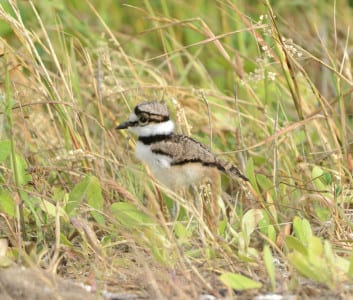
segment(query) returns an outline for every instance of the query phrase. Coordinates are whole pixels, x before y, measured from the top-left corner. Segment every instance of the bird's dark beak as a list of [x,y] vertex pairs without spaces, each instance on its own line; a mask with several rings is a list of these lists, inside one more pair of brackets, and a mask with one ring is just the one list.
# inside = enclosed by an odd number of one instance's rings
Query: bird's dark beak
[[131,122],[129,121],[125,121],[127,122],[124,122],[120,124],[115,128],[118,130],[125,129],[131,126]]

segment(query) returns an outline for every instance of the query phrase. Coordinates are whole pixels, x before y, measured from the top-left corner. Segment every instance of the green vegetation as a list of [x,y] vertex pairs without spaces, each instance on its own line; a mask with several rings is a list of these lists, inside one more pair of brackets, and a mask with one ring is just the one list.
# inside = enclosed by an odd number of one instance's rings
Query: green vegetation
[[[129,292],[154,299],[196,299],[203,293],[230,297],[234,293],[248,297],[259,294],[274,293],[304,297],[325,296],[333,298],[353,298],[353,221],[352,156],[353,122],[351,53],[353,45],[351,34],[353,9],[349,1],[164,1],[1,1],[0,12],[1,51],[0,138],[0,239],[8,241],[8,247],[0,250],[1,268],[17,262],[30,266],[34,264],[61,276],[96,286],[98,291]],[[211,234],[192,200],[181,197],[154,182],[147,171],[133,157],[134,140],[127,132],[115,132],[115,125],[126,118],[132,108],[146,99],[164,99],[173,114],[178,130],[212,146],[213,151],[238,165],[248,177],[258,200],[252,201],[228,178],[223,178],[224,212],[217,237]],[[177,221],[171,222],[169,212],[175,200],[182,207]]]

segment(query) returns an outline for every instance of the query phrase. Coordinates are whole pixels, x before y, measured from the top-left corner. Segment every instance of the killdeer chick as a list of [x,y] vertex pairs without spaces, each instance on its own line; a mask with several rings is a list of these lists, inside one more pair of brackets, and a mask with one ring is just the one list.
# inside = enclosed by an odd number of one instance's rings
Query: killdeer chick
[[248,181],[247,177],[240,172],[238,168],[229,162],[218,158],[204,145],[188,136],[176,134],[174,132],[174,123],[170,118],[167,106],[163,103],[154,101],[156,102],[144,102],[136,106],[127,121],[122,123],[115,128],[118,129],[128,129],[138,136],[135,152],[137,158],[148,165],[153,175],[158,181],[174,191],[188,187],[192,185],[199,185],[207,181],[211,183],[213,201],[210,214],[214,217],[218,216],[217,198],[219,183],[219,173],[223,172],[234,178],[244,181]]

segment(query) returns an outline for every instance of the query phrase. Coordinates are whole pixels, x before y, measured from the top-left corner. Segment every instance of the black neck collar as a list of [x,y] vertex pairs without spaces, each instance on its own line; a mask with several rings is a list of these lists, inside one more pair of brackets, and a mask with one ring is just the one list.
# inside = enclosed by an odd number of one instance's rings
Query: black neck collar
[[140,141],[144,144],[147,145],[149,145],[153,143],[168,139],[169,137],[173,135],[173,133],[169,134],[154,135],[150,136],[141,136],[137,139]]

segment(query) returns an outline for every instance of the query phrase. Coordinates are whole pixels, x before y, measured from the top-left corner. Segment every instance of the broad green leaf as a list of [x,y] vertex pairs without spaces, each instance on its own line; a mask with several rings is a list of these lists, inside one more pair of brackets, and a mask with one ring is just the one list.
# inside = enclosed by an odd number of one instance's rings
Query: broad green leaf
[[248,247],[244,249],[239,249],[238,252],[238,256],[241,261],[248,262],[257,262],[259,259],[259,254],[257,250],[255,248],[251,247]]
[[70,193],[68,202],[65,208],[66,212],[71,216],[76,215],[76,210],[83,201],[87,201],[87,204],[95,209],[90,213],[96,221],[100,224],[104,224],[105,221],[103,216],[99,212],[103,210],[103,198],[99,181],[96,177],[92,176],[86,176],[81,182],[77,184]]
[[303,219],[302,222],[302,228],[304,235],[305,238],[307,242],[312,238],[313,234],[310,223],[309,222],[307,219]]
[[329,241],[325,240],[324,243],[324,251],[325,257],[328,263],[329,264],[333,265],[335,262],[335,256],[333,252],[332,247]]
[[325,259],[329,267],[330,265],[332,271],[332,266],[334,266],[337,271],[336,274],[332,274],[331,276],[334,280],[338,281],[341,280],[342,275],[344,274],[350,276],[349,274],[350,262],[349,260],[343,257],[334,254],[332,247],[332,246],[329,241],[325,240],[324,243],[324,251]]
[[309,221],[305,219],[302,219],[296,216],[293,221],[293,229],[296,236],[304,245],[307,245],[309,241],[313,235]]
[[167,254],[166,253],[166,249],[162,247],[159,247],[152,243],[149,243],[149,245],[155,259],[160,263],[164,264],[168,263],[170,264],[171,262]]
[[0,163],[4,161],[10,156],[11,152],[11,144],[10,140],[2,140],[4,141],[0,141]]
[[104,201],[102,193],[101,186],[99,181],[96,177],[92,176],[91,175],[89,184],[87,188],[87,202],[94,210],[90,212],[92,216],[99,224],[104,225],[105,221],[104,217],[101,213],[103,210]]
[[314,179],[319,178],[323,175],[324,171],[319,167],[318,166],[314,166],[312,170],[312,178]]
[[191,231],[187,230],[187,229],[182,223],[178,222],[177,222],[174,227],[174,231],[176,235],[179,240],[183,240],[190,237],[191,235]]
[[257,289],[262,287],[262,283],[253,280],[240,274],[230,273],[232,272],[227,272],[225,273],[224,273],[219,277],[222,283],[231,288],[235,290],[240,291],[252,289]]
[[71,216],[76,215],[76,209],[86,198],[87,191],[90,181],[90,177],[86,176],[82,181],[75,185],[75,186],[72,190],[69,195],[69,198],[65,208],[66,212]]
[[258,225],[259,221],[264,217],[261,209],[251,209],[245,213],[242,218],[241,225],[242,230],[245,234],[245,237],[248,239]]
[[8,191],[1,189],[0,190],[0,211],[1,211],[8,215],[12,217],[15,217],[16,213],[16,205],[11,195]]
[[111,210],[114,216],[120,223],[128,228],[134,228],[138,226],[142,226],[151,225],[152,223],[149,217],[136,208],[137,207],[132,204],[123,202],[119,202],[117,203],[113,203],[111,206]]
[[58,212],[60,216],[66,218],[64,219],[68,220],[68,217],[66,213],[63,209],[64,208],[59,207],[58,211],[56,207],[53,203],[50,203],[49,201],[41,199],[43,200],[39,201],[39,207],[47,214],[53,217],[55,217],[57,213]]
[[265,266],[271,282],[272,291],[275,291],[276,286],[275,275],[275,268],[272,253],[270,247],[267,245],[265,245],[263,251],[263,258]]
[[318,273],[317,275],[317,270],[311,266],[309,260],[308,262],[308,257],[298,252],[292,252],[294,253],[289,253],[287,257],[289,261],[298,272],[302,275],[306,277],[314,280],[321,281],[320,275]]
[[275,242],[277,237],[277,233],[274,226],[273,225],[269,225],[268,227],[268,231],[267,236],[272,242]]
[[30,197],[29,194],[24,191],[20,191],[20,197],[21,199],[24,203],[26,207],[31,213],[35,221],[36,227],[37,225],[37,234],[36,239],[38,243],[44,239],[44,234],[42,228],[43,222],[42,218],[38,215],[38,206],[40,205],[41,199],[38,197]]
[[328,208],[320,206],[314,208],[316,214],[322,222],[324,222],[330,220],[332,216],[331,214],[331,210]]
[[286,236],[285,241],[286,246],[290,249],[295,250],[304,255],[307,255],[307,249],[300,240],[292,236]]
[[32,179],[31,175],[27,173],[28,166],[26,161],[23,157],[23,156],[16,154],[16,167],[18,178],[18,182],[21,186],[25,185]]
[[265,210],[263,210],[263,218],[259,221],[258,226],[262,233],[266,235],[271,241],[275,242],[276,238],[276,233],[277,235],[275,228],[270,222],[269,216]]
[[223,237],[225,236],[225,234],[228,224],[228,220],[226,219],[222,220],[219,223],[218,230],[218,234]]
[[309,240],[308,247],[308,259],[313,263],[317,263],[320,258],[322,257],[323,251],[323,246],[321,241],[319,237],[314,236]]
[[323,177],[324,172],[320,167],[316,166],[314,166],[312,170],[312,176],[313,182],[316,188],[320,191],[326,190],[327,188],[327,187],[323,182],[321,179],[322,175]]
[[332,177],[330,173],[328,172],[326,172],[319,167],[318,166],[314,166],[312,172],[312,177],[315,184],[317,188],[321,188],[324,189],[329,185],[332,183]]
[[328,172],[324,172],[322,176],[321,177],[322,182],[326,185],[331,185],[332,183],[332,177],[330,173]]
[[256,174],[256,178],[257,182],[263,191],[269,191],[273,189],[273,185],[272,181],[267,178],[267,177],[262,174]]
[[322,258],[318,264],[314,262],[309,260],[308,256],[304,256],[304,255],[298,252],[288,253],[288,258],[289,262],[293,265],[300,274],[310,279],[332,286],[331,275],[331,271],[323,259]]
[[263,215],[263,218],[259,221],[258,226],[260,230],[262,233],[267,235],[268,230],[268,226],[271,224],[269,215],[268,214],[266,210],[264,210],[262,211]]

